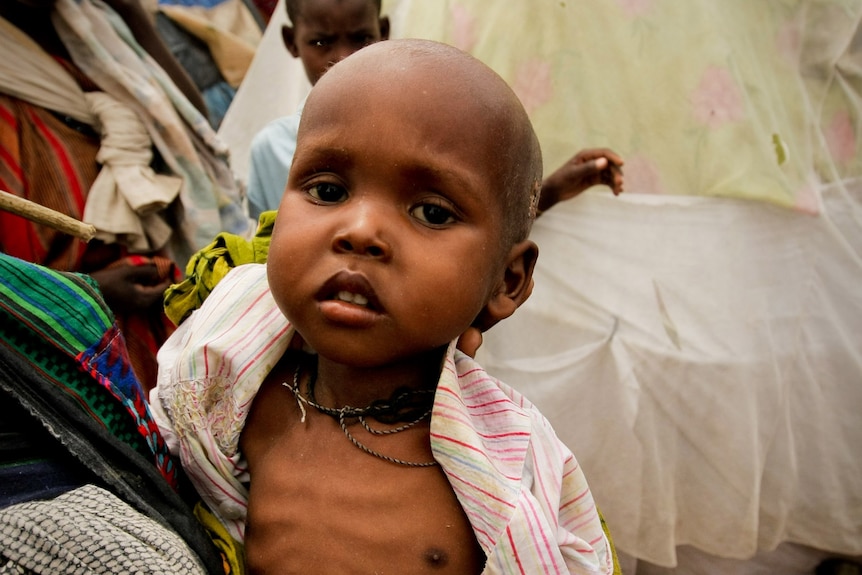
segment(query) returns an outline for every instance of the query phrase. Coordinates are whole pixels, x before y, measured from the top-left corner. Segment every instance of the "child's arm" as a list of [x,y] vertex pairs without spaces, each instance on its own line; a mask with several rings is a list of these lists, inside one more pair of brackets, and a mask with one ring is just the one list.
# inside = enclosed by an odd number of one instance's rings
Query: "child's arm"
[[543,181],[538,212],[540,214],[559,202],[573,198],[594,185],[607,185],[616,196],[622,193],[624,183],[622,169],[623,159],[613,151],[603,148],[582,150],[566,162]]

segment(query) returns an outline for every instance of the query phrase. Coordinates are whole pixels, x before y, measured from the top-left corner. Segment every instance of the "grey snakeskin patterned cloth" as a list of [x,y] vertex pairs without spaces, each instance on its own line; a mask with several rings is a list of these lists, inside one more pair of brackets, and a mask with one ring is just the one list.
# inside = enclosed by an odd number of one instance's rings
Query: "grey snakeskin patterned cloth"
[[86,485],[52,499],[18,504],[0,510],[0,575],[65,575],[132,574],[136,575],[163,574],[204,575],[205,571],[194,554],[177,534],[137,511],[109,492],[94,485]]

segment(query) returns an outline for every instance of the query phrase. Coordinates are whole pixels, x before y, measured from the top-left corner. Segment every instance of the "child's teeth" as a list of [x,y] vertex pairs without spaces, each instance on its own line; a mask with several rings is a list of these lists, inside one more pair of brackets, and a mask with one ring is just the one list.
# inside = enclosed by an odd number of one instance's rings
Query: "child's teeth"
[[360,294],[356,294],[346,291],[341,291],[337,294],[336,298],[340,300],[358,305],[365,306],[368,302],[367,298]]

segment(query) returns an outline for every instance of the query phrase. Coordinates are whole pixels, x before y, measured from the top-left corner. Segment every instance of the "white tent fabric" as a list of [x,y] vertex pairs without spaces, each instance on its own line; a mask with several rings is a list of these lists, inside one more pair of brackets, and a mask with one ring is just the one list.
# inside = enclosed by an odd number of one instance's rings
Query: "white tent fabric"
[[761,203],[713,198],[678,198],[590,193],[541,217],[532,235],[541,248],[533,296],[513,317],[490,330],[478,357],[488,370],[523,391],[539,406],[580,460],[621,550],[660,565],[675,565],[675,546],[687,544],[722,557],[746,558],[785,541],[852,555],[862,553],[862,417],[862,289],[862,185],[851,194],[839,188],[824,192],[824,215],[814,217]]
[[294,113],[311,88],[300,61],[291,57],[283,43],[281,30],[283,25],[289,22],[283,0],[279,0],[263,36],[248,71],[219,127],[218,134],[228,146],[232,168],[236,178],[243,186],[247,183],[249,164],[249,151],[252,139],[269,121]]
[[[677,546],[687,545],[718,557],[748,558],[791,541],[829,552],[862,555],[862,157],[862,0],[755,2],[748,0],[601,0],[505,2],[486,0],[389,0],[383,8],[393,19],[393,37],[426,37],[458,45],[488,63],[514,86],[535,122],[549,171],[582,147],[607,146],[626,157],[626,194],[617,198],[598,188],[541,216],[532,233],[541,250],[533,297],[512,317],[488,332],[478,357],[486,367],[536,402],[580,460],[622,552],[664,567],[678,564]],[[271,24],[246,80],[219,134],[230,144],[238,176],[243,179],[251,135],[270,118],[292,113],[309,88],[297,61],[289,58]]]

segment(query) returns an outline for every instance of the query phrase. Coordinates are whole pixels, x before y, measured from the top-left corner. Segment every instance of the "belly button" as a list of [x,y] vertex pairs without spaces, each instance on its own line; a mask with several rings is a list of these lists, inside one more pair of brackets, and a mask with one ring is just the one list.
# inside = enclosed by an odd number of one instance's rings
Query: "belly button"
[[446,565],[448,561],[448,558],[445,552],[441,550],[432,548],[425,552],[425,557],[426,561],[433,567],[442,567]]

